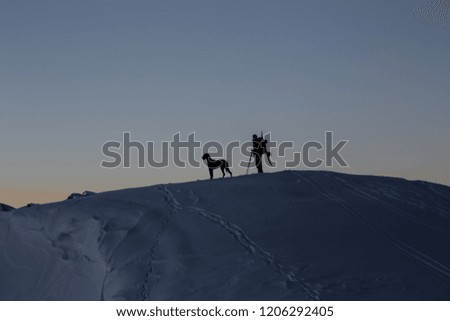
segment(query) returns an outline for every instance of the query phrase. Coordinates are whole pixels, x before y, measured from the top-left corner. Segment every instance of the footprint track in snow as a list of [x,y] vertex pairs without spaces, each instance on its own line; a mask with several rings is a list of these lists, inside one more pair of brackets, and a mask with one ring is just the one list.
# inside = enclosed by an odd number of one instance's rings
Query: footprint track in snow
[[[299,277],[292,271],[278,262],[272,254],[266,251],[259,246],[238,226],[230,222],[221,216],[206,210],[198,207],[186,206],[181,205],[179,201],[174,196],[172,192],[165,185],[161,185],[160,188],[164,193],[164,198],[171,207],[176,211],[186,210],[201,216],[224,229],[248,252],[259,257],[262,261],[271,266],[280,274],[284,276],[289,282],[300,285],[300,286],[308,295],[313,300],[320,300],[320,296],[318,292],[311,287],[308,283]],[[196,196],[192,192],[191,195]]]

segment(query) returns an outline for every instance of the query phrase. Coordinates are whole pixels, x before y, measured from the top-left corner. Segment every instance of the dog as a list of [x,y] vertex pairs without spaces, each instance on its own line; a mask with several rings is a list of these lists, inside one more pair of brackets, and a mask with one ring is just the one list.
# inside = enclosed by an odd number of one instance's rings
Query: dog
[[210,175],[210,179],[213,179],[213,170],[219,168],[220,168],[223,174],[223,177],[225,177],[225,169],[230,175],[230,177],[232,177],[232,173],[229,169],[229,165],[227,161],[223,159],[217,160],[212,159],[208,153],[206,153],[202,156],[202,160],[206,160]]

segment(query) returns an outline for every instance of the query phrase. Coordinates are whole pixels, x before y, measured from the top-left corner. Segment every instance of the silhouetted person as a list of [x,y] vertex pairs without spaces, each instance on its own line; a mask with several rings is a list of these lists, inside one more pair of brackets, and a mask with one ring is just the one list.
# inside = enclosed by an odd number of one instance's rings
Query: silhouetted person
[[229,165],[227,161],[223,159],[217,160],[212,159],[208,153],[206,153],[202,156],[202,160],[206,160],[210,175],[210,179],[213,179],[213,170],[217,168],[220,168],[223,174],[223,177],[225,177],[225,169],[230,175],[230,177],[232,177],[232,173],[229,169]]
[[252,143],[253,141],[253,148],[252,152],[254,157],[255,157],[255,164],[258,170],[258,173],[263,173],[262,162],[262,155],[265,153],[266,147],[265,145],[267,141],[262,137],[259,137],[255,134],[254,133]]

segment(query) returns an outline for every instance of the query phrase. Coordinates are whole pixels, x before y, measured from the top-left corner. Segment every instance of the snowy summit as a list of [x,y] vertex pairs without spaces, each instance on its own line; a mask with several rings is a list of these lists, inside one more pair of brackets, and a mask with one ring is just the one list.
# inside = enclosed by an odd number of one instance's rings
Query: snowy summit
[[91,193],[78,194],[62,202],[9,210],[0,214],[0,299],[5,300],[450,300],[450,187],[424,182],[382,177],[349,175],[330,172],[289,171],[277,173],[136,188],[95,194]]

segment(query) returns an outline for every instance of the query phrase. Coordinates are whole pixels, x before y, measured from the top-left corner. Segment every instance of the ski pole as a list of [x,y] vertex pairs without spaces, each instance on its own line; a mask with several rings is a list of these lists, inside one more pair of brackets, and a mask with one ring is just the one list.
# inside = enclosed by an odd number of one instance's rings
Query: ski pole
[[253,153],[253,151],[250,155],[250,157],[248,163],[246,174],[247,175],[248,175],[249,169],[250,166]]

